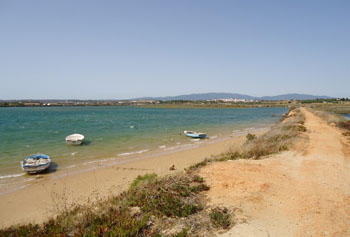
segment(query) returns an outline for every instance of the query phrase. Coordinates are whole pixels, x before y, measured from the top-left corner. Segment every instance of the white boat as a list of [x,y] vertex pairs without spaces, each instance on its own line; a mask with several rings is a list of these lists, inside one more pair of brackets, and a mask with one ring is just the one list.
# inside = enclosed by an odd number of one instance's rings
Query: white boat
[[184,134],[189,137],[194,138],[204,138],[206,137],[206,133],[197,132],[193,131],[184,131]]
[[32,155],[24,159],[21,163],[22,170],[29,173],[39,173],[45,170],[49,167],[51,163],[51,159],[48,155],[42,154],[35,154],[37,155]]
[[67,136],[66,139],[65,138],[67,144],[72,145],[81,145],[84,140],[84,135],[78,134],[74,134]]

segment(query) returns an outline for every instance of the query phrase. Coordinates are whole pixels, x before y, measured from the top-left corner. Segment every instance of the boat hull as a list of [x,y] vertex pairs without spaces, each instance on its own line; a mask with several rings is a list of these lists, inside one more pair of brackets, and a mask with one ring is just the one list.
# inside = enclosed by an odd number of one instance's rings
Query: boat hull
[[22,170],[31,174],[43,172],[44,170],[48,169],[51,164],[51,158],[48,156],[44,154],[38,154],[36,155],[32,155],[24,159],[21,163]]
[[84,140],[66,140],[66,143],[69,145],[81,145],[83,141]]
[[83,142],[85,138],[84,135],[78,134],[73,134],[68,136],[67,136],[65,140],[68,145],[81,145]]
[[189,137],[194,138],[198,138],[202,139],[206,138],[206,134],[204,133],[198,133],[190,131],[184,131],[184,134]]
[[27,166],[23,165],[23,161],[21,162],[22,170],[31,174],[41,173],[42,172],[49,168],[49,167],[51,163],[51,162],[48,163],[43,165],[35,166]]

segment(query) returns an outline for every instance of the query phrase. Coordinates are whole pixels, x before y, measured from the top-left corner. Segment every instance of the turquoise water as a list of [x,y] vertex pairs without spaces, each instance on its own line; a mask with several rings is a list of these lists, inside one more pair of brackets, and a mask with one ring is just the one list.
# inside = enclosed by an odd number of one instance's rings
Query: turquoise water
[[[0,108],[0,178],[4,179],[9,175],[21,174],[20,161],[27,156],[38,152],[48,154],[60,169],[83,162],[109,157],[117,158],[131,154],[138,154],[145,153],[155,149],[164,149],[181,144],[191,143],[191,141],[183,135],[183,130],[195,130],[207,133],[209,137],[214,137],[220,134],[229,134],[240,129],[266,126],[278,121],[281,115],[286,112],[287,108],[220,109],[163,109],[128,107],[32,107],[28,108]],[[80,133],[86,136],[86,144],[79,146],[69,146],[65,144],[65,137],[73,133]]]

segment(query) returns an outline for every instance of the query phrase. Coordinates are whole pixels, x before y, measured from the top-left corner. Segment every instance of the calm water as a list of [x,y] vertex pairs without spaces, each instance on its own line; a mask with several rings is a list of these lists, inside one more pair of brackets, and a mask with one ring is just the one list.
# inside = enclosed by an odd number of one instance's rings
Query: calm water
[[[182,134],[184,130],[195,130],[206,132],[209,137],[215,137],[221,134],[230,134],[235,131],[253,127],[259,127],[267,126],[279,120],[281,115],[286,112],[287,108],[220,109],[159,109],[127,107],[33,107],[31,108],[0,108],[0,178],[5,179],[10,175],[21,174],[20,161],[27,156],[38,152],[48,154],[58,166],[60,170],[78,163],[104,158],[113,157],[117,158],[137,153],[145,153],[155,149],[164,149],[192,142]],[[79,146],[69,146],[65,144],[65,137],[73,133],[80,133],[85,135],[87,141],[85,145]]]

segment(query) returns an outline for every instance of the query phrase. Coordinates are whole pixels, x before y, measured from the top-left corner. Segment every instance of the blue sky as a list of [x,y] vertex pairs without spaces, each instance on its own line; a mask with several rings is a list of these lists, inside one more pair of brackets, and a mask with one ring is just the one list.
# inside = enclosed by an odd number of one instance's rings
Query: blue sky
[[147,96],[161,96],[208,92],[227,92],[247,94],[255,96],[301,93],[339,97],[350,97],[350,1],[282,1],[189,0],[91,1],[86,0],[40,1],[30,1],[2,0],[0,4],[0,99],[117,99]]

